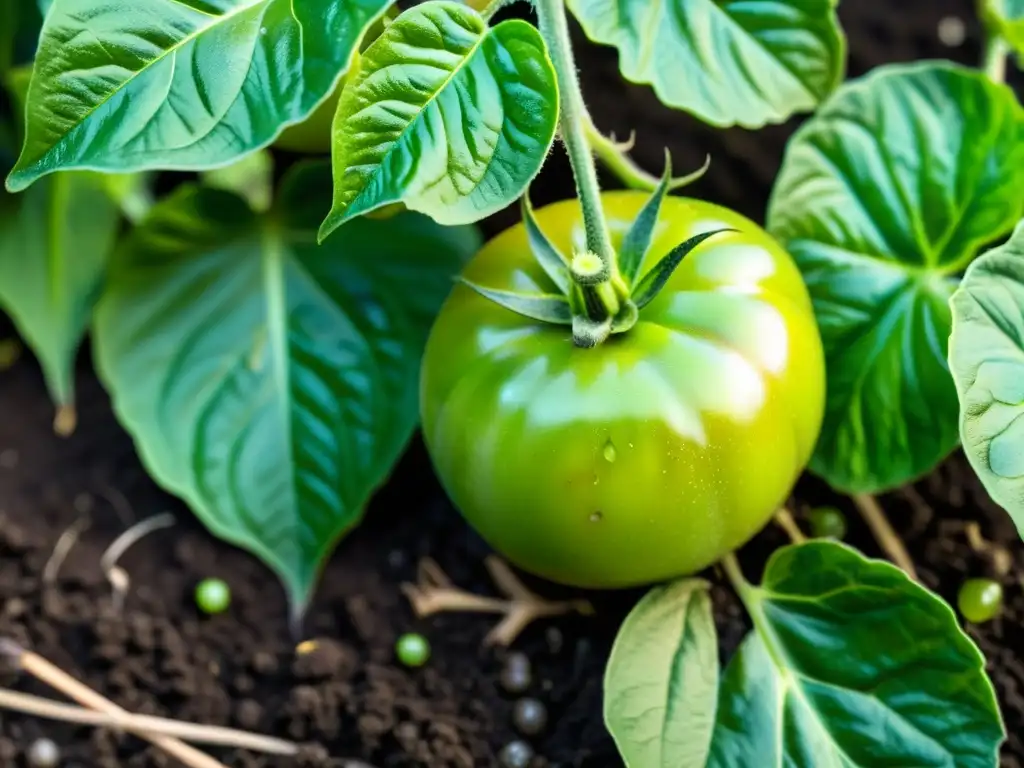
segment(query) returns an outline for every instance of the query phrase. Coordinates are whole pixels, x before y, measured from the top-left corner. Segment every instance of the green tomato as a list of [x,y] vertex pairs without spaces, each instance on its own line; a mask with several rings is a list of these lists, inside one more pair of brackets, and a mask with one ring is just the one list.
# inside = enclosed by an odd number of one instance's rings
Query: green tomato
[[430,657],[430,649],[429,642],[421,634],[408,633],[401,636],[396,644],[396,655],[402,664],[409,667],[419,667],[424,665]]
[[[539,323],[503,308],[460,283],[452,290],[431,332],[422,367],[421,406],[425,440],[443,487],[466,518],[496,550],[525,570],[571,586],[615,588],[642,584],[698,571],[747,541],[785,500],[813,450],[823,416],[825,384],[824,355],[808,293],[793,260],[767,233],[740,215],[711,204],[683,198],[667,198],[641,275],[676,245],[707,229],[727,227],[737,230],[716,235],[687,256],[656,299],[642,309],[636,326],[589,350],[574,347],[568,327]],[[550,292],[553,286],[532,255],[521,223],[489,242],[467,266],[465,278],[493,289]],[[565,255],[585,247],[580,204],[568,200],[537,211],[539,226]],[[601,196],[616,248],[648,197],[641,192],[610,192]]]
[[817,538],[827,538],[839,540],[844,539],[847,531],[847,524],[844,514],[834,507],[819,507],[811,510],[808,514],[808,518],[812,531],[812,535]]
[[965,619],[972,623],[984,623],[994,618],[1000,611],[1003,600],[1003,589],[1000,583],[989,579],[973,578],[964,582],[958,594],[958,608]]
[[195,598],[197,606],[205,613],[212,615],[224,612],[230,604],[231,597],[230,588],[224,580],[213,578],[206,578],[198,584],[195,591]]

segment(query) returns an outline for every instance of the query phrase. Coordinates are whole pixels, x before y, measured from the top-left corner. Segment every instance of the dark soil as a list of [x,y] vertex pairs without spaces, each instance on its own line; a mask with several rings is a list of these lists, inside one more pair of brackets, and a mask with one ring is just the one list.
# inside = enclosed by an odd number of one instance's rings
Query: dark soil
[[[250,768],[274,765],[355,766],[342,758],[360,759],[378,768],[494,766],[500,747],[516,737],[510,722],[514,700],[499,689],[500,653],[481,649],[489,618],[448,615],[417,622],[398,586],[414,578],[417,559],[430,555],[462,587],[484,593],[493,591],[482,563],[489,549],[466,527],[438,488],[421,444],[414,442],[390,483],[373,501],[364,525],[342,542],[328,565],[301,639],[317,640],[315,651],[301,654],[288,630],[286,600],[274,577],[254,559],[210,537],[182,504],[158,490],[143,472],[130,440],[116,423],[86,358],[80,363],[80,425],[72,439],[59,439],[50,432],[52,413],[37,367],[27,358],[0,377],[0,636],[12,636],[133,711],[256,730],[311,744],[302,760],[273,760],[237,751],[214,752],[229,765]],[[760,218],[792,124],[758,132],[714,131],[658,105],[649,91],[620,83],[613,52],[580,45],[586,90],[600,126],[624,136],[638,129],[637,160],[659,170],[663,144],[671,147],[677,168],[696,167],[710,151],[713,171],[691,192]],[[606,768],[621,764],[601,721],[601,677],[614,632],[639,592],[594,595],[598,617],[555,620],[529,629],[515,646],[532,657],[535,670],[531,693],[549,706],[549,730],[534,741],[542,766]],[[959,455],[919,484],[882,500],[928,584],[951,601],[965,576],[985,574],[990,565],[969,547],[963,531],[966,521],[978,520],[985,535],[1021,555],[1020,541],[1008,517],[990,502]],[[890,61],[947,56],[970,64],[979,58],[979,35],[968,0],[844,2],[841,12],[851,43],[850,74]],[[165,766],[169,759],[131,737],[3,713],[0,717],[0,766],[20,765],[30,741],[45,734],[62,746],[65,767],[100,768]],[[1004,766],[1024,767],[1024,667],[1015,650],[1024,647],[1024,593],[1011,577],[1003,619],[971,631],[989,660],[1010,736],[1004,751]],[[100,554],[129,523],[170,509],[179,522],[137,544],[120,562],[131,577],[130,595],[119,612],[99,567]],[[847,502],[808,478],[796,489],[796,511],[811,503],[834,503],[849,513],[851,542],[874,556],[879,552]],[[730,590],[717,582],[714,593],[723,657],[731,653],[748,626]],[[209,619],[198,614],[191,596],[196,582],[209,575],[225,578],[234,590],[228,613]],[[398,635],[409,630],[422,631],[434,646],[430,664],[415,672],[395,664],[392,648]],[[50,585],[41,578],[59,536],[83,514],[92,521]],[[538,204],[571,194],[564,158],[557,152],[533,196]],[[771,526],[744,550],[741,561],[752,579],[783,536]],[[943,48],[936,36],[937,20],[952,13],[968,21],[968,39],[958,48]],[[48,696],[53,692],[9,673],[0,682]],[[491,232],[515,219],[509,210],[486,224]],[[544,594],[558,594],[552,585],[534,584]]]

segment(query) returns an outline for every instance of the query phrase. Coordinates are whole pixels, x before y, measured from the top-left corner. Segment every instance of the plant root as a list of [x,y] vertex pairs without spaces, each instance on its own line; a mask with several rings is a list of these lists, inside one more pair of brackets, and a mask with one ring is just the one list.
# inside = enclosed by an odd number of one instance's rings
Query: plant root
[[776,524],[785,531],[793,543],[800,544],[807,541],[807,537],[799,527],[788,508],[782,506],[775,514],[774,519]]
[[593,607],[587,600],[550,601],[540,597],[527,588],[506,563],[492,554],[486,559],[485,564],[496,586],[505,595],[505,599],[475,595],[454,586],[434,560],[425,557],[419,564],[417,584],[404,583],[401,588],[411,604],[416,615],[421,618],[441,612],[467,612],[500,614],[505,617],[489,632],[484,641],[485,645],[510,646],[529,624],[539,619],[575,612],[584,615],[593,615]]
[[124,600],[130,587],[130,578],[125,570],[117,566],[117,562],[124,553],[140,539],[152,532],[173,525],[176,521],[172,513],[162,513],[141,521],[119,535],[111,544],[100,558],[100,565],[102,570],[112,587],[114,608],[118,612],[122,611]]
[[875,497],[869,494],[854,494],[851,498],[879,545],[889,558],[915,581],[920,581],[913,562],[902,540],[893,528]]
[[58,539],[51,555],[44,567],[41,578],[44,585],[51,585],[56,579],[59,569],[82,533],[91,525],[91,519],[86,515],[82,515],[65,530]]
[[969,545],[973,551],[989,559],[995,575],[1000,579],[1005,578],[1011,571],[1013,567],[1013,557],[1010,551],[1003,546],[985,539],[981,532],[979,524],[974,521],[966,522],[965,533]]

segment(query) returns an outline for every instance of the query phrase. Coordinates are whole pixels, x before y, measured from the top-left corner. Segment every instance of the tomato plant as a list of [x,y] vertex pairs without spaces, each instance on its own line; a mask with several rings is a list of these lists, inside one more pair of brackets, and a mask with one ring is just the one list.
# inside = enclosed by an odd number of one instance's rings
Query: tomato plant
[[[900,570],[832,540],[795,541],[772,555],[759,586],[747,581],[733,552],[768,523],[805,467],[853,500],[884,544],[886,520],[872,497],[929,473],[960,442],[995,499],[1024,521],[1024,278],[1021,229],[1004,242],[1024,213],[1024,109],[1003,81],[1010,51],[1024,54],[1024,9],[1011,2],[980,2],[990,44],[979,70],[936,61],[887,66],[845,83],[846,45],[833,0],[686,1],[536,0],[518,16],[502,13],[510,0],[428,0],[402,10],[390,0],[53,0],[0,0],[0,154],[8,190],[0,200],[0,302],[41,362],[63,434],[75,429],[73,358],[88,329],[99,374],[153,478],[186,501],[213,532],[254,552],[281,576],[298,622],[323,562],[388,476],[419,421],[440,481],[465,517],[505,558],[552,580],[593,587],[657,584],[625,621],[608,665],[604,716],[630,768],[763,765],[766,754],[791,765],[995,765],[1004,730],[982,657],[948,605]],[[754,129],[812,111],[789,143],[762,226],[711,203],[670,194],[703,174],[651,176],[597,128],[586,108],[568,26],[571,14],[594,44],[615,47],[622,76],[700,121]],[[749,613],[753,628],[721,675],[708,583],[692,574],[717,562]],[[577,197],[533,211],[528,194],[557,137],[571,161]],[[473,224],[520,201],[523,220],[482,247]],[[596,158],[630,191],[601,190]],[[197,172],[171,189],[153,182],[161,171]],[[279,149],[332,156],[297,161]]]

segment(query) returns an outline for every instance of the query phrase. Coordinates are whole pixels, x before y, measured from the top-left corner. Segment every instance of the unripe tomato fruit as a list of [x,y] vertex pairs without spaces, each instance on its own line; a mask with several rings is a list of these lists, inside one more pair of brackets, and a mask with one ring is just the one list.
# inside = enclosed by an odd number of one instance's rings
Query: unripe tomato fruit
[[[464,516],[496,550],[525,570],[571,586],[609,588],[633,586],[693,572],[718,560],[762,528],[785,499],[812,452],[823,418],[825,377],[823,349],[808,294],[793,260],[768,234],[743,216],[707,202],[667,197],[640,276],[675,246],[700,232],[725,227],[739,231],[716,234],[687,256],[657,298],[641,310],[637,325],[590,350],[573,346],[570,328],[537,322],[501,307],[461,283],[451,292],[430,334],[422,369],[421,406],[425,440],[443,487]],[[464,277],[487,288],[550,293],[554,288],[530,251],[522,223],[493,238],[466,266]],[[582,249],[585,240],[579,204],[574,199],[537,210],[538,225],[565,255]],[[602,194],[615,248],[649,196],[631,191]]]

